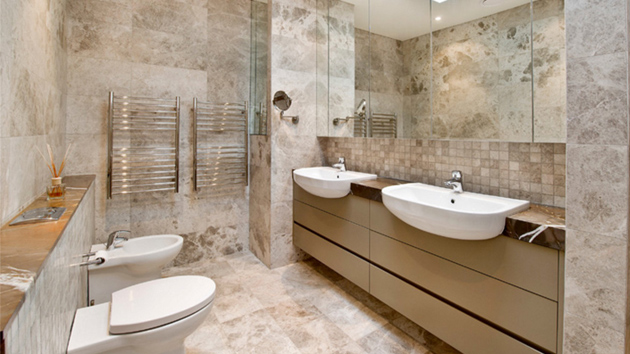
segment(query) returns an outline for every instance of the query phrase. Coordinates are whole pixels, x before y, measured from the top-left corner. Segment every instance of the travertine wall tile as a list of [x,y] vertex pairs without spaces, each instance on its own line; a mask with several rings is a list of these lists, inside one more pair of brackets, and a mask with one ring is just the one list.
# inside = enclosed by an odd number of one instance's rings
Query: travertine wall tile
[[620,353],[625,353],[624,342],[624,334],[613,330],[599,323],[591,321],[589,318],[581,317],[575,314],[567,313],[564,318],[564,353]]
[[[269,177],[270,188],[268,205],[266,199],[267,188],[262,188],[258,191],[257,186],[253,186],[251,200],[264,201],[265,205],[260,216],[265,221],[258,224],[255,232],[250,235],[250,239],[257,239],[256,246],[250,247],[269,267],[275,268],[298,260],[303,255],[292,245],[292,184],[291,169],[321,164],[321,152],[316,138],[317,84],[316,70],[317,18],[316,1],[291,2],[283,0],[271,2],[271,30],[269,79],[271,93],[281,90],[285,91],[291,96],[293,103],[286,115],[300,115],[300,124],[294,125],[285,120],[281,120],[277,111],[270,111],[269,118],[271,126],[271,132],[268,151],[263,145],[255,147],[257,153],[263,153],[260,160],[269,158],[270,166],[257,169],[257,173],[264,175],[256,178],[264,182]],[[312,53],[309,59],[301,63],[294,63],[302,59],[301,53]],[[292,50],[282,50],[283,46],[288,43],[294,44]],[[268,217],[270,221],[268,232],[266,221]]]
[[66,111],[66,42],[63,35],[66,12],[66,1],[56,1],[42,6],[34,1],[21,1],[1,0],[0,5],[0,43],[3,47],[0,56],[0,160],[3,167],[0,171],[0,220],[4,223],[42,193],[50,182],[50,173],[44,162],[36,151],[35,147],[45,151],[47,142],[53,149],[57,163],[61,159],[65,149]]
[[[569,97],[567,107],[568,143],[585,144],[628,145],[628,124],[626,115],[628,110],[627,52],[616,53],[584,58],[576,58],[571,61],[568,68],[568,90],[572,93]],[[583,85],[586,81],[589,85]]]
[[271,219],[270,207],[271,203],[271,145],[269,136],[260,136],[252,135],[250,138],[250,181],[251,185],[250,192],[249,217],[249,248],[255,256],[263,262],[267,267],[271,265],[270,251]]
[[624,146],[608,146],[574,145],[569,144],[566,151],[572,158],[568,160],[567,173],[567,184],[571,187],[568,191],[567,199],[568,205],[572,206],[572,212],[567,215],[567,228],[600,234],[627,239],[628,215],[628,174],[619,172],[621,167],[619,163],[628,162],[628,148]]
[[89,23],[70,20],[68,23],[67,35],[68,49],[68,54],[98,59],[124,60],[129,56],[132,43],[132,33],[131,26],[127,26],[98,22]]
[[[249,99],[250,1],[189,0],[173,1],[69,0],[68,31],[68,78],[69,102],[67,115],[69,140],[83,147],[68,168],[75,173],[94,173],[98,174],[96,186],[97,241],[103,242],[109,232],[118,229],[131,229],[134,237],[160,233],[181,234],[185,238],[183,250],[174,263],[181,264],[240,251],[248,246],[248,195],[246,187],[231,197],[216,198],[203,191],[194,193],[192,183],[192,97],[217,102],[241,102]],[[111,200],[106,199],[106,132],[108,91],[121,95],[181,98],[180,123],[180,192],[176,194],[159,194],[116,196]]]
[[571,58],[580,58],[622,52],[627,50],[627,9],[627,2],[622,0],[597,1],[583,0],[566,1],[566,6],[567,56]]
[[630,347],[627,335],[630,334],[628,296],[628,234],[629,190],[628,171],[630,159],[628,155],[628,86],[627,82],[628,62],[628,5],[626,1],[611,0],[606,2],[577,0],[566,2],[567,62],[567,112],[568,116],[567,137],[567,227],[565,319],[564,353],[627,353]]
[[[580,231],[569,230],[567,237],[566,261],[572,266],[567,268],[566,276],[569,280],[565,285],[566,312],[583,318],[623,334],[626,326],[624,316],[610,316],[610,314],[620,314],[625,312],[627,290],[626,286],[627,252],[625,240],[613,237]],[[591,272],[604,264],[608,272],[604,274]]]
[[108,91],[121,92],[129,92],[131,85],[131,74],[132,64],[127,62],[86,58],[70,55],[68,58],[68,94],[74,96],[95,96],[107,98]]

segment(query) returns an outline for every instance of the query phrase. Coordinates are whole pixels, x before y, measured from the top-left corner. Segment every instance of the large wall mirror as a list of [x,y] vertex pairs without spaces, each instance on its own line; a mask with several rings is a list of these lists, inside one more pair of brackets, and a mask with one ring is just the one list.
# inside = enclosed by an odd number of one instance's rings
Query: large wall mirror
[[318,136],[389,137],[423,139],[443,139],[530,142],[564,142],[566,134],[564,7],[563,0],[333,0],[320,0],[318,37]]

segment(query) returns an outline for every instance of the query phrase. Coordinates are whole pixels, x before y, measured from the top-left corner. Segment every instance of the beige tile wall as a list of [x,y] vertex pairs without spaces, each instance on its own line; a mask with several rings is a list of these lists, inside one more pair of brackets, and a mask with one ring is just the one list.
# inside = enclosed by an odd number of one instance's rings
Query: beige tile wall
[[66,0],[46,2],[31,0],[22,1],[2,0],[0,4],[0,94],[0,221],[4,223],[39,196],[50,182],[51,174],[35,148],[45,151],[47,142],[52,146],[58,164],[62,158],[65,148],[66,94],[66,44],[64,38],[64,22],[66,14]]
[[464,177],[464,189],[474,192],[528,200],[535,203],[565,207],[565,144],[451,141],[403,139],[343,138],[319,138],[319,139],[328,166],[336,163],[339,156],[344,156],[349,169],[377,174],[380,176],[420,182],[434,185],[442,185],[444,181],[450,179],[452,170],[461,170]]
[[[249,220],[257,219],[250,241],[256,242],[249,247],[268,267],[275,268],[297,261],[303,254],[292,244],[292,169],[296,168],[320,165],[322,161],[321,151],[316,136],[316,37],[317,5],[315,1],[299,1],[277,0],[270,3],[269,11],[270,19],[269,75],[271,95],[280,90],[287,92],[292,99],[292,107],[287,111],[287,115],[299,115],[300,119],[299,124],[295,125],[286,120],[281,120],[277,110],[269,110],[269,137],[251,140],[257,144],[252,147],[253,169],[250,207],[256,210],[256,215],[252,215]],[[263,202],[263,205],[253,205],[254,201]]]
[[[93,173],[97,175],[96,203],[97,239],[102,242],[110,231],[129,228],[135,236],[169,233],[179,234],[185,237],[184,248],[174,263],[181,264],[247,249],[248,239],[248,192],[244,187],[240,194],[233,197],[218,198],[192,191],[192,127],[191,110],[193,97],[216,102],[241,102],[249,99],[250,0],[229,1],[157,0],[118,1],[102,0],[68,0],[67,40],[68,44],[68,140],[81,148],[69,166],[69,173]],[[180,192],[176,194],[163,193],[116,196],[110,200],[106,200],[106,128],[108,93],[111,89],[118,94],[157,97],[181,97],[180,152]]]
[[628,246],[629,178],[628,129],[629,123],[628,88],[628,0],[610,0],[602,3],[586,0],[566,1],[567,64],[567,225],[564,353],[626,353],[630,352],[628,290]]

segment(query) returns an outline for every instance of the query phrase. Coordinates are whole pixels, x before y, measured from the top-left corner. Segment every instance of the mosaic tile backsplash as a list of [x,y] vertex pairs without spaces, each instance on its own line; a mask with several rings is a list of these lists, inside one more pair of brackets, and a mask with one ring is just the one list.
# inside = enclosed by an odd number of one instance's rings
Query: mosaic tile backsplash
[[342,138],[319,137],[327,165],[333,165],[341,155],[345,157],[348,169],[376,174],[380,176],[442,186],[443,182],[451,178],[451,170],[461,170],[464,178],[464,190],[473,192],[527,200],[534,203],[561,207],[565,207],[566,146],[561,143],[521,143],[424,140],[406,139]]

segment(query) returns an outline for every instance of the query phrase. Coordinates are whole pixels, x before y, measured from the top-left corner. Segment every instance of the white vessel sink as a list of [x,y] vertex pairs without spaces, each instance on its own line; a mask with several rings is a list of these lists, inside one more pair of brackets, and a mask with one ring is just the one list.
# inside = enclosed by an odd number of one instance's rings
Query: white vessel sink
[[382,199],[387,209],[404,222],[421,230],[444,237],[466,240],[483,240],[495,237],[502,233],[505,225],[505,218],[509,215],[529,209],[529,202],[526,201],[466,192],[456,193],[449,189],[418,183],[406,184],[382,188]]
[[306,191],[314,195],[325,198],[342,198],[350,193],[351,183],[368,180],[373,180],[377,178],[376,174],[371,174],[349,171],[340,172],[338,169],[330,167],[313,167],[311,168],[303,168],[295,170],[293,174],[295,182]]
[[106,261],[99,265],[92,265],[88,266],[89,282],[89,298],[96,304],[103,303],[111,300],[111,293],[132,285],[160,278],[162,268],[177,256],[183,245],[183,238],[178,235],[165,234],[161,235],[146,236],[129,239],[116,246],[114,249],[106,250],[104,244],[92,245],[91,252],[97,253],[89,259],[93,260],[100,257]]

